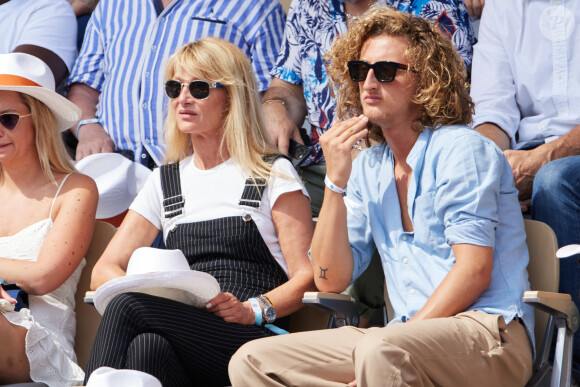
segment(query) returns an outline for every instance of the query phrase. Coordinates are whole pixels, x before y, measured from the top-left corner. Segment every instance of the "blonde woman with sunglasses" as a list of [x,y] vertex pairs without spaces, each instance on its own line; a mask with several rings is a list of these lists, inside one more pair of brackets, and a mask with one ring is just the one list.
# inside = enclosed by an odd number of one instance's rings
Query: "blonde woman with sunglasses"
[[224,40],[209,38],[185,45],[169,59],[164,86],[168,101],[168,118],[165,126],[168,164],[155,170],[132,205],[123,223],[93,271],[91,287],[96,288],[111,280],[125,275],[130,257],[137,248],[150,246],[161,229],[168,249],[182,249],[192,270],[203,271],[215,277],[222,291],[202,308],[142,293],[121,293],[106,306],[87,369],[87,378],[97,367],[128,368],[146,372],[155,376],[166,386],[229,386],[227,367],[231,355],[248,340],[280,334],[288,327],[288,315],[300,308],[303,292],[313,286],[313,273],[307,254],[313,230],[309,201],[306,191],[290,161],[276,157],[277,150],[270,143],[266,132],[250,62],[238,48]]
[[[74,348],[75,320],[74,313],[74,294],[84,263],[84,256],[91,240],[98,197],[96,186],[91,179],[76,172],[68,157],[59,134],[79,119],[80,113],[76,107],[54,91],[54,78],[48,66],[39,59],[25,53],[0,54],[0,284],[0,326],[2,349],[0,356],[0,384],[39,381],[52,386],[68,386],[82,383],[84,373],[76,363]],[[6,290],[20,288],[28,297],[21,295],[17,302]]]

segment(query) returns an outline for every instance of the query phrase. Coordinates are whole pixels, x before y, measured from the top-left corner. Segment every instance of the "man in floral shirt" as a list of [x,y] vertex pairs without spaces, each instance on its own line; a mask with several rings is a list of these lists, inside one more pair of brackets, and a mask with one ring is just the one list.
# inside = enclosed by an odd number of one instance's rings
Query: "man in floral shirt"
[[[282,47],[272,74],[274,79],[263,97],[263,106],[270,134],[281,151],[287,153],[290,138],[303,144],[299,131],[306,115],[311,127],[310,156],[302,165],[302,174],[311,197],[314,216],[317,216],[324,190],[323,178],[325,174],[324,159],[318,139],[333,124],[335,101],[329,86],[323,56],[329,49],[335,38],[346,31],[351,22],[374,4],[375,0],[352,0],[348,1],[328,0],[293,0],[288,15]],[[469,16],[462,0],[377,0],[378,5],[384,4],[400,11],[410,13],[432,21],[451,39],[463,58],[467,69],[471,68],[472,46],[475,42]]]

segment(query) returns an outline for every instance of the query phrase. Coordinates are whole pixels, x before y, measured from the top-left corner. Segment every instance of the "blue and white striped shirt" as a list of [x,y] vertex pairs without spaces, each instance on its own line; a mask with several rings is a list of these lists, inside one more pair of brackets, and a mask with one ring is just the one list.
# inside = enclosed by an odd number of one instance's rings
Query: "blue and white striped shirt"
[[281,45],[285,21],[285,14],[278,0],[175,0],[158,15],[153,0],[101,0],[95,10],[87,27],[82,48],[69,79],[69,83],[83,83],[101,92],[96,114],[103,122],[103,126],[119,150],[133,150],[137,162],[147,150],[158,165],[162,162],[165,150],[163,131],[167,97],[163,94],[163,77],[167,58],[184,44],[206,37],[218,37],[229,41],[236,45],[251,59],[259,91],[266,90],[271,79],[269,73],[273,66]]

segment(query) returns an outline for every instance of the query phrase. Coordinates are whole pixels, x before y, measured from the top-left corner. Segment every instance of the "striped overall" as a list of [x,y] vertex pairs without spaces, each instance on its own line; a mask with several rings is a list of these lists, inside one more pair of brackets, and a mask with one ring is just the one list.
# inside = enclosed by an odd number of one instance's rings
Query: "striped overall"
[[[247,341],[273,335],[271,331],[261,327],[226,322],[221,318],[205,310],[171,300],[139,293],[125,293],[114,298],[107,307],[96,338],[87,369],[87,379],[92,371],[101,366],[142,370],[157,377],[164,386],[220,386],[229,385],[227,370],[229,359],[237,349]],[[188,260],[191,269],[206,272],[214,276],[220,285],[222,292],[231,292],[241,301],[260,295],[288,281],[287,275],[273,257],[249,213],[243,217],[234,216],[176,225],[168,234],[165,245],[170,249],[181,249]],[[160,166],[163,195],[164,217],[174,217],[183,214],[184,202],[181,192],[179,164]],[[266,186],[264,181],[249,177],[246,182],[239,205],[256,208],[260,206],[260,199]],[[276,319],[275,324],[284,329],[288,329],[288,318]]]

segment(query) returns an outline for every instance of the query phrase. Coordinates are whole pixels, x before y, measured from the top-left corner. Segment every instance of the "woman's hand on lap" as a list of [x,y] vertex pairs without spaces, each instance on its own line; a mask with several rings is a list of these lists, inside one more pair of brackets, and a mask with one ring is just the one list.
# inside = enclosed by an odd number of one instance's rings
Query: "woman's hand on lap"
[[227,322],[248,325],[253,325],[255,322],[255,315],[249,302],[250,301],[241,302],[232,294],[228,292],[221,292],[206,304],[206,308],[209,312],[213,313],[222,318]]

